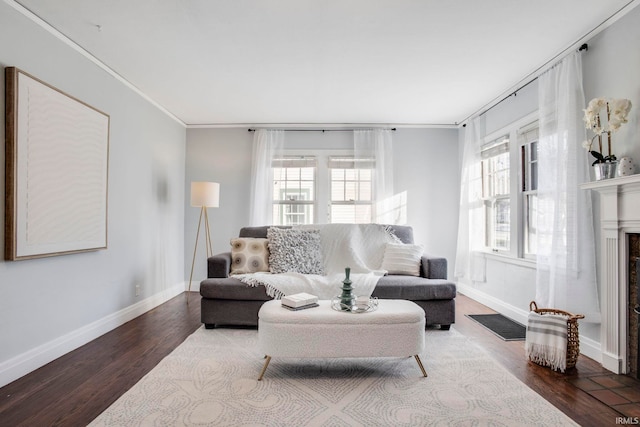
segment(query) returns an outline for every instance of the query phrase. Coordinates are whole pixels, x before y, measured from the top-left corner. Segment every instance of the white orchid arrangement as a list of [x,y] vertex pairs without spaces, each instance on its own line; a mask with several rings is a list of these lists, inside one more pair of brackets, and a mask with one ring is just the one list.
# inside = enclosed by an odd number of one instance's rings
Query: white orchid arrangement
[[[627,123],[627,118],[632,106],[631,101],[627,99],[609,99],[600,97],[592,99],[584,111],[584,119],[587,129],[591,129],[595,135],[589,140],[583,142],[583,147],[589,151],[596,159],[593,164],[616,161],[616,157],[612,152],[612,139],[611,134],[619,130],[623,123]],[[607,136],[608,142],[608,155],[604,156],[603,152],[602,139],[603,134]],[[592,150],[592,146],[595,138],[598,138],[599,151]],[[602,122],[600,116],[603,109],[606,111],[606,121]]]

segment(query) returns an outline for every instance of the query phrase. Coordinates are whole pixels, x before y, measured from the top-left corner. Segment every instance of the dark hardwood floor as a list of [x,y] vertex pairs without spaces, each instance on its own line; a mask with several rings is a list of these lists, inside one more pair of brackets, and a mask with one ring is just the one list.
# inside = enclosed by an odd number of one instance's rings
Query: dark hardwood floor
[[[0,389],[0,426],[85,426],[124,393],[200,326],[200,312],[199,295],[193,293],[187,306],[185,293],[20,379]],[[504,341],[463,315],[471,314],[494,313],[490,309],[460,294],[457,300],[456,330],[472,339],[515,376],[581,425],[586,426],[613,426],[623,414],[579,387],[580,383],[597,378],[610,378],[611,374],[594,361],[580,355],[576,368],[563,375],[525,361],[523,341]]]
[[[610,377],[621,377],[625,381],[628,377],[613,375],[592,359],[580,355],[575,368],[568,370],[563,374],[527,361],[525,357],[524,341],[504,341],[497,337],[491,332],[465,316],[465,314],[472,314],[495,313],[491,309],[463,295],[459,295],[456,299],[456,322],[454,326],[456,330],[469,337],[516,377],[582,426],[616,426],[618,418],[626,416],[579,387],[582,381],[589,381],[593,378]],[[637,382],[630,379],[631,383]]]
[[86,425],[113,403],[121,395],[130,388],[200,326],[200,306],[199,295],[192,293],[190,303],[186,305],[186,292],[158,307],[100,337],[95,340],[0,389],[0,426],[71,426],[75,427]]

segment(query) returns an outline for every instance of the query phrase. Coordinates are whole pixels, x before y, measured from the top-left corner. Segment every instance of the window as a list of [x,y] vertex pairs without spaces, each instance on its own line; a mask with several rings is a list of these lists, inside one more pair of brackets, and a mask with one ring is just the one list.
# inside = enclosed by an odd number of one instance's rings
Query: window
[[537,252],[537,220],[538,198],[537,194],[538,184],[538,124],[535,122],[523,128],[518,133],[518,138],[520,146],[521,170],[521,186],[524,220],[524,233],[523,251],[525,256],[535,256]]
[[511,211],[510,188],[510,170],[509,135],[504,135],[482,146],[481,152],[482,162],[482,196],[485,206],[486,229],[485,238],[485,245],[495,251],[509,251],[511,239]]
[[275,225],[289,225],[310,224],[314,222],[315,189],[316,177],[316,157],[302,157],[287,157],[274,160],[272,164],[274,180],[273,193],[273,220]]
[[288,225],[311,224],[318,222],[339,223],[371,223],[375,217],[376,207],[373,178],[374,159],[356,159],[351,151],[343,150],[319,150],[312,153],[308,150],[291,150],[284,156],[272,161],[273,175],[273,221],[275,225]]
[[513,258],[535,260],[539,238],[539,218],[538,211],[541,201],[538,195],[538,180],[539,176],[538,157],[538,141],[539,135],[537,113],[533,113],[485,137],[484,142],[480,149],[480,157],[477,169],[470,170],[470,200],[479,200],[473,195],[480,193],[482,207],[477,206],[476,218],[481,218],[485,229],[480,233],[484,238],[484,250]]
[[372,222],[374,201],[372,176],[373,160],[369,159],[356,159],[352,157],[329,157],[330,188],[330,200],[329,223],[367,223]]

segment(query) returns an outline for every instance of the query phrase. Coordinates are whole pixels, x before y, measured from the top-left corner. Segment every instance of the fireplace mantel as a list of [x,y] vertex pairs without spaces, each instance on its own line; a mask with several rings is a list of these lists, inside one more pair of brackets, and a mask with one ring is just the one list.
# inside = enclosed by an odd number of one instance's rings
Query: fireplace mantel
[[592,182],[580,185],[582,189],[597,191],[600,196],[600,267],[601,315],[602,320],[601,333],[602,366],[616,374],[628,373],[627,351],[628,331],[628,278],[629,272],[627,267],[628,247],[626,233],[640,233],[640,174]]

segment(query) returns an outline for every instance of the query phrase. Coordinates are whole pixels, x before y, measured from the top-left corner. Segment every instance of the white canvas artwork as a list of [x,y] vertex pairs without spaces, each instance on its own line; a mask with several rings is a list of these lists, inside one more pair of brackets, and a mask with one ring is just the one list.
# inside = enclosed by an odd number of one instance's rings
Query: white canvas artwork
[[13,240],[5,246],[5,259],[17,259],[56,255],[89,250],[103,249],[107,247],[107,190],[108,168],[109,116],[71,97],[17,69],[7,69],[13,76],[8,76],[15,91],[13,122],[7,129],[11,130],[12,147],[6,147],[12,158],[7,173],[7,197],[12,196],[11,212],[7,209],[7,228],[13,232],[5,238]]

